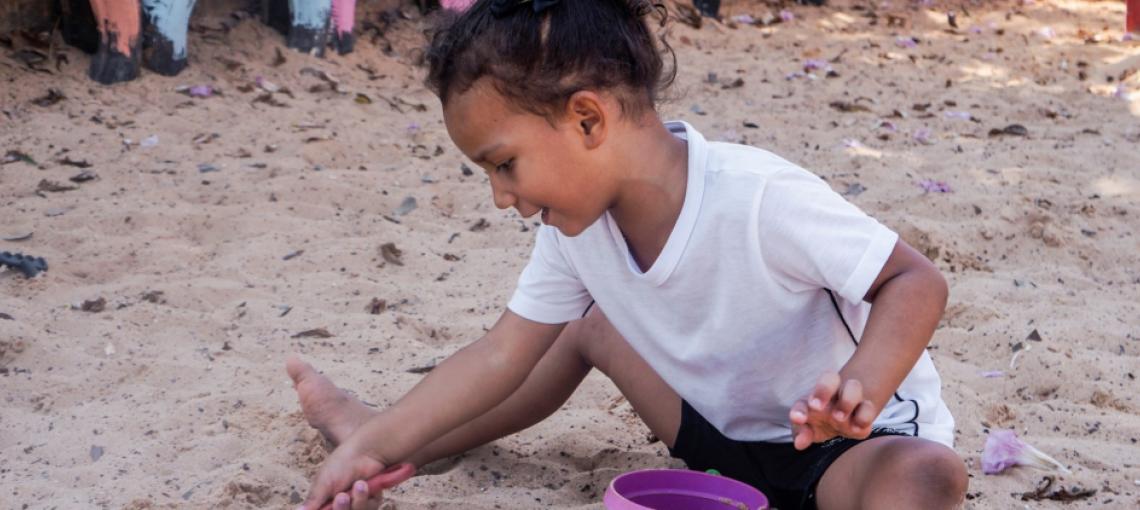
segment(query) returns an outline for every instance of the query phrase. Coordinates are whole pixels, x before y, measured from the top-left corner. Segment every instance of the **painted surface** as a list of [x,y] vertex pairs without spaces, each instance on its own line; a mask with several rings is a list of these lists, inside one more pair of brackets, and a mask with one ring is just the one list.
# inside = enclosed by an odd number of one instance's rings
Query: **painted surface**
[[1126,30],[1130,32],[1135,32],[1140,31],[1140,0],[1127,0],[1126,7]]
[[354,20],[356,0],[332,0],[332,15],[333,23],[337,33],[351,33],[354,26]]
[[186,55],[186,43],[189,18],[197,0],[142,0],[142,6],[150,23],[154,26],[156,31],[171,41],[173,48],[173,57],[177,59],[184,59]]
[[140,36],[141,25],[140,8],[138,0],[91,0],[91,4],[95,17],[99,24],[99,31],[104,41],[112,40],[109,34],[115,33],[117,37],[113,38],[116,50],[123,55],[131,55],[131,50]]
[[292,14],[292,25],[295,27],[302,27],[314,30],[322,30],[326,27],[330,16],[332,0],[289,0],[290,11]]

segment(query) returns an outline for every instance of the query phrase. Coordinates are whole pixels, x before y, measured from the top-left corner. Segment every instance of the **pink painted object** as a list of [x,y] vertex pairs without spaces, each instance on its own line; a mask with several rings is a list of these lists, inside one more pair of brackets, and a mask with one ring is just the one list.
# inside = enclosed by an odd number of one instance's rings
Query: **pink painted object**
[[335,29],[338,34],[351,33],[354,27],[354,23],[356,0],[332,0],[332,19]]
[[463,12],[472,6],[477,0],[440,0],[440,4],[446,9],[458,12]]

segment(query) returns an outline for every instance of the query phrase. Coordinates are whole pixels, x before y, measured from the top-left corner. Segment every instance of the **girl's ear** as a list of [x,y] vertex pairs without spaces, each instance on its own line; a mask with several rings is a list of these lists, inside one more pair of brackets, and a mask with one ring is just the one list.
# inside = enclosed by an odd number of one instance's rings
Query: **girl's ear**
[[608,125],[608,113],[602,98],[592,91],[583,90],[574,93],[567,103],[567,120],[573,123],[576,133],[581,136],[586,149],[594,149],[601,145],[606,138]]

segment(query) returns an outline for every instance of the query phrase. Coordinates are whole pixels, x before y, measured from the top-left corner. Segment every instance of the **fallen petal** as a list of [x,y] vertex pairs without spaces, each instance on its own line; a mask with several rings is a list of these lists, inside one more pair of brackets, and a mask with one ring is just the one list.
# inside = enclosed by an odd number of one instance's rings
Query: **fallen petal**
[[942,181],[938,181],[929,179],[924,179],[916,184],[926,192],[943,193],[947,193],[952,192],[950,185]]
[[992,430],[987,437],[982,457],[983,474],[997,474],[1016,466],[1025,466],[1048,470],[1056,470],[1066,473],[1070,472],[1065,466],[1046,454],[1019,439],[1014,430]]

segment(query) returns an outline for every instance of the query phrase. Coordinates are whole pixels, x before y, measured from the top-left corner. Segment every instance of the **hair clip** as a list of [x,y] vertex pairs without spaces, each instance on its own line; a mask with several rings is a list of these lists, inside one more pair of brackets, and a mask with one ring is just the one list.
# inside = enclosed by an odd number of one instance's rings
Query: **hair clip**
[[538,14],[560,2],[557,0],[493,0],[491,7],[491,11],[494,16],[500,18],[507,16],[525,4],[531,3],[534,13]]

